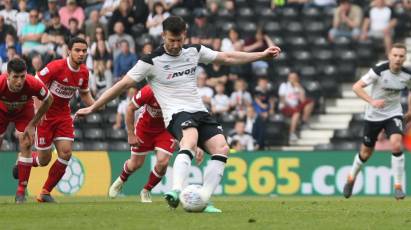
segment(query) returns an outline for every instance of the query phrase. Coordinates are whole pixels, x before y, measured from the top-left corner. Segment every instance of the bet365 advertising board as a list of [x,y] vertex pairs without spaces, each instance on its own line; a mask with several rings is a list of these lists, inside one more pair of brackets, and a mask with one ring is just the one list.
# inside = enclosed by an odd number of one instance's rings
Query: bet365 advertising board
[[[355,152],[326,151],[322,152],[282,152],[264,151],[262,152],[248,152],[231,154],[227,164],[223,180],[216,190],[215,194],[228,195],[269,195],[278,196],[301,195],[340,195],[351,166]],[[130,152],[75,152],[71,160],[64,176],[53,192],[56,195],[83,196],[106,196],[110,185],[119,175],[125,160],[130,156]],[[391,195],[393,191],[393,179],[391,169],[391,155],[387,153],[375,153],[363,168],[356,181],[354,193],[360,195]],[[0,152],[0,195],[14,195],[17,182],[11,177],[11,169],[16,159],[16,153],[10,153]],[[123,195],[136,195],[145,184],[150,171],[154,166],[156,161],[155,154],[147,156],[143,167],[131,176],[123,189]],[[30,196],[38,193],[46,179],[50,166],[32,168],[28,189]],[[193,162],[187,182],[191,184],[202,184],[204,171],[207,166],[207,158],[199,167]],[[152,194],[161,194],[171,189],[172,179],[172,161],[166,175],[160,183],[153,189]],[[406,174],[411,176],[411,155],[406,153]],[[52,163],[57,158],[53,155]],[[409,191],[405,178],[406,190]]]

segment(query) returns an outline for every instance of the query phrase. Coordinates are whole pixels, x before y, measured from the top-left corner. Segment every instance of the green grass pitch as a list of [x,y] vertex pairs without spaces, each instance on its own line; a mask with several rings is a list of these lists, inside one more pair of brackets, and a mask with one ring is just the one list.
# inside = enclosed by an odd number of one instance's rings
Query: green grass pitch
[[133,196],[120,198],[113,200],[102,197],[57,197],[59,204],[43,204],[35,203],[31,197],[27,204],[17,205],[13,204],[13,197],[0,197],[0,229],[91,229],[95,230],[110,229],[163,229],[167,230],[176,229],[245,229],[249,230],[260,229],[328,229],[411,229],[411,200],[397,201],[390,197],[354,197],[348,200],[338,197],[248,197],[244,196],[234,197],[214,197],[215,206],[222,209],[222,214],[187,213],[180,207],[175,210],[170,210],[161,197],[154,197],[154,202],[150,204],[139,203],[139,197]]

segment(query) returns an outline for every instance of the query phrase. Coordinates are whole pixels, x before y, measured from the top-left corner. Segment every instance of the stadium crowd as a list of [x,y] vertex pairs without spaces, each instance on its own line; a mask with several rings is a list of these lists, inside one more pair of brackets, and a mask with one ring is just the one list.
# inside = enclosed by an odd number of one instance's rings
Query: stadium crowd
[[[370,1],[338,0],[206,0],[21,0],[17,1],[3,0],[0,4],[0,62],[1,72],[5,72],[8,60],[17,56],[23,57],[29,65],[29,72],[34,75],[52,60],[67,57],[67,42],[73,37],[84,37],[89,43],[89,54],[86,64],[90,72],[90,88],[94,97],[98,97],[130,70],[142,55],[150,53],[161,43],[162,21],[171,15],[178,15],[190,22],[187,43],[204,45],[220,51],[262,51],[274,43],[283,48],[284,54],[276,61],[259,61],[247,66],[226,67],[215,64],[197,67],[199,92],[210,111],[223,123],[229,142],[235,150],[256,150],[277,144],[281,145],[298,141],[298,130],[309,128],[311,113],[323,113],[324,97],[331,96],[335,98],[339,80],[332,79],[322,82],[320,76],[328,73],[318,65],[326,65],[334,56],[314,56],[318,50],[306,53],[311,49],[349,46],[353,44],[369,44],[378,41],[380,54],[389,49],[394,40],[402,39],[409,31],[404,31],[411,18],[411,0],[376,0]],[[109,122],[112,130],[124,129],[125,108],[134,91],[130,91],[115,105],[118,109],[108,109],[101,123],[106,129]],[[270,134],[272,125],[286,122],[287,132],[279,126],[274,126],[282,135],[286,134],[285,142],[273,143],[266,138],[279,138]],[[339,75],[343,82],[355,78],[355,69],[357,65],[372,63],[373,59],[362,63],[355,59],[347,72]],[[76,100],[71,104],[77,108],[81,106]],[[312,59],[325,61],[313,64]],[[332,85],[326,94],[327,83]],[[317,45],[307,49],[308,44]],[[306,20],[313,24],[303,24]],[[355,58],[361,59],[359,52]],[[316,30],[315,25],[322,27]],[[324,14],[328,21],[324,22]]]

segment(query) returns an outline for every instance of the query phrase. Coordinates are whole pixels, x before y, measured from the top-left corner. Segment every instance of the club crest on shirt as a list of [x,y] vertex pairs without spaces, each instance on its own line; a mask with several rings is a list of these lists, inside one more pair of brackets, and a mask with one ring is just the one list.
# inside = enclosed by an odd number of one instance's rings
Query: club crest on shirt
[[20,99],[20,100],[25,101],[27,100],[27,95],[22,95]]
[[45,76],[48,72],[49,74],[49,69],[47,67],[43,68],[40,72],[40,75],[43,76]]
[[169,70],[171,68],[170,65],[166,64],[168,65],[163,66],[164,71],[165,70]]

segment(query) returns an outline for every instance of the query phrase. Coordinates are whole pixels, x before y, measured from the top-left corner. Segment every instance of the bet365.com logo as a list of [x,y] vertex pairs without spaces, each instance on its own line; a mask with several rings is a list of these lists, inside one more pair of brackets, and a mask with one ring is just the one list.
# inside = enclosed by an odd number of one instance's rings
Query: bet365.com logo
[[57,187],[58,191],[64,194],[69,195],[73,195],[80,190],[84,183],[84,168],[80,160],[74,156],[72,156],[69,162],[68,166],[64,175],[60,181],[57,185]]

